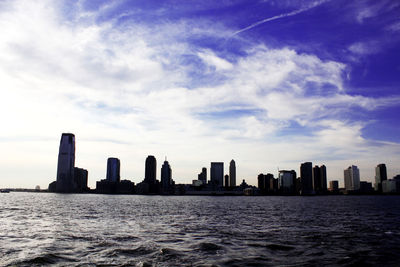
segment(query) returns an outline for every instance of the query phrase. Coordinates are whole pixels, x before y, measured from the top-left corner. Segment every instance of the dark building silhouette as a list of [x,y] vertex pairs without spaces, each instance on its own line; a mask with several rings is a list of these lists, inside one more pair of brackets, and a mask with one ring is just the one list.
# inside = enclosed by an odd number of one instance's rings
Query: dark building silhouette
[[207,170],[204,166],[202,169],[202,171],[199,175],[198,173],[198,180],[202,181],[203,184],[206,184],[207,182]]
[[120,182],[120,160],[117,158],[108,158],[107,163],[107,167],[106,180],[110,182]]
[[68,133],[63,133],[60,142],[57,171],[56,190],[58,192],[75,192],[77,187],[74,179],[75,149],[75,138],[74,134]]
[[331,181],[329,183],[329,191],[330,191],[334,193],[338,193],[339,191],[339,181],[335,180]]
[[322,190],[322,185],[321,174],[320,167],[317,165],[313,167],[313,188],[316,193],[320,193]]
[[152,185],[156,184],[156,159],[154,156],[150,155],[146,158],[145,165],[145,177],[144,182],[150,185]]
[[235,187],[236,185],[236,168],[235,161],[232,159],[229,166],[229,187]]
[[162,191],[165,193],[169,192],[171,188],[172,184],[172,171],[170,166],[167,160],[165,160],[163,166],[162,164],[161,173],[161,181]]
[[289,170],[281,170],[279,171],[278,184],[278,188],[280,193],[285,194],[294,194],[295,192],[296,180],[297,176],[295,171],[293,170],[287,171]]
[[304,162],[306,163],[302,163],[300,167],[300,194],[303,195],[309,195],[314,193],[313,186],[313,172],[312,163],[310,162]]
[[225,175],[224,178],[224,185],[225,187],[229,187],[229,175]]
[[387,172],[386,165],[384,164],[378,164],[375,168],[375,182],[374,187],[376,191],[382,193],[382,182],[386,180],[387,180]]
[[211,162],[210,175],[210,183],[217,186],[223,186],[224,170],[224,163],[222,162]]
[[120,180],[120,160],[117,158],[107,158],[107,164],[106,179],[101,180],[96,182],[96,192],[104,194],[130,194],[134,193],[134,183],[128,180]]
[[274,192],[274,179],[273,174],[268,173],[268,174],[265,175],[261,173],[262,174],[259,174],[257,179],[258,181],[258,187],[260,191],[261,194],[266,194]]
[[57,169],[57,176],[56,181],[49,184],[48,190],[51,192],[74,193],[79,193],[89,191],[89,188],[87,187],[88,179],[88,172],[87,170],[75,167],[75,138],[74,134],[70,133],[63,133],[61,137],[59,149]]
[[89,190],[88,185],[87,187],[88,181],[88,171],[85,169],[75,167],[74,170],[74,178],[76,186],[76,192],[88,192]]
[[360,184],[359,193],[366,194],[370,194],[374,192],[372,185],[372,183],[364,181],[360,181]]
[[322,193],[326,193],[327,189],[327,174],[326,167],[325,165],[321,165],[320,168],[321,187],[321,191]]

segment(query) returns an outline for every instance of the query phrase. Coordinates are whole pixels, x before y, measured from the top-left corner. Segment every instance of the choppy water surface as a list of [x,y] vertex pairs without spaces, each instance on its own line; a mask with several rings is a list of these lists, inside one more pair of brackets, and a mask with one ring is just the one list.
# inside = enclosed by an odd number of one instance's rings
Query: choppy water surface
[[63,266],[211,266],[277,266],[330,265],[397,266],[400,262],[400,196],[344,196],[298,197],[232,197],[178,196],[93,195],[30,193],[0,194],[0,266],[58,265]]

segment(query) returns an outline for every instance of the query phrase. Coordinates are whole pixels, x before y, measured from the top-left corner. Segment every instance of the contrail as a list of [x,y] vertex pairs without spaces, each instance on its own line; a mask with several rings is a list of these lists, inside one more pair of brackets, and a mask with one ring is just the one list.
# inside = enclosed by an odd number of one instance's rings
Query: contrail
[[316,2],[315,2],[311,5],[307,7],[297,10],[272,17],[259,21],[249,26],[239,30],[233,33],[230,37],[230,38],[242,32],[246,31],[255,27],[261,24],[278,19],[282,18],[296,15],[303,12],[307,11],[320,5],[331,0],[321,0]]

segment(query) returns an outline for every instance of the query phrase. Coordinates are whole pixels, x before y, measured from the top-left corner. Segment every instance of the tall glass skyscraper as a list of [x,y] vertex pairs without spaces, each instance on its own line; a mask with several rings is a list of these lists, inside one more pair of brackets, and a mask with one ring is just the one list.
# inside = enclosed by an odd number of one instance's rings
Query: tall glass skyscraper
[[167,160],[165,160],[162,166],[161,171],[161,183],[163,190],[168,190],[170,187],[171,186],[172,172],[171,168]]
[[61,137],[59,150],[57,171],[56,190],[58,192],[72,192],[76,190],[76,184],[74,180],[75,148],[75,138],[74,134],[68,133],[63,133]]
[[232,159],[230,163],[229,170],[229,186],[231,187],[235,187],[236,185],[236,168],[235,161]]
[[108,158],[107,163],[107,167],[106,180],[110,182],[120,182],[120,160],[117,158]]
[[222,162],[211,162],[210,175],[210,181],[213,185],[222,186],[223,186],[224,172],[224,163]]
[[155,156],[150,155],[146,158],[145,167],[145,177],[144,182],[150,185],[156,184],[156,165],[157,165]]
[[301,194],[304,195],[308,195],[313,193],[313,173],[312,162],[305,162],[301,164],[300,169],[300,176],[301,188],[300,186]]
[[387,180],[387,172],[386,165],[384,164],[380,164],[375,167],[375,182],[374,187],[376,191],[381,192],[382,192],[382,182],[386,180]]

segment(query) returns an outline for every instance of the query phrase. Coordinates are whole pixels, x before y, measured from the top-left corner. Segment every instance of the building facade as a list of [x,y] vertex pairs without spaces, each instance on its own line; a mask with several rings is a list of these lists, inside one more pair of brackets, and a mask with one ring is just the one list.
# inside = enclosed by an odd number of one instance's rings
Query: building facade
[[117,158],[108,158],[107,163],[107,167],[106,180],[110,182],[120,182],[120,160]]
[[145,177],[144,182],[150,185],[152,185],[156,184],[156,168],[157,166],[156,159],[154,156],[150,155],[146,158],[145,165]]
[[222,162],[211,162],[210,175],[210,180],[211,184],[218,186],[223,186],[224,172],[224,163]]
[[230,163],[229,170],[229,186],[231,187],[235,187],[236,185],[236,168],[235,161],[232,159]]
[[312,194],[314,193],[313,188],[313,174],[312,163],[310,162],[305,162],[301,164],[300,169],[300,181],[301,185],[300,192],[301,195],[307,195]]
[[382,192],[383,192],[382,187],[382,182],[386,180],[387,180],[387,172],[386,165],[384,164],[378,164],[375,168],[375,180],[374,187],[375,191]]
[[344,179],[345,189],[349,191],[359,190],[360,188],[360,175],[358,167],[354,165],[350,166],[344,170]]
[[161,171],[161,185],[163,190],[169,190],[171,186],[172,178],[172,170],[167,160],[165,160],[162,166]]
[[77,186],[74,179],[75,155],[75,138],[74,134],[68,133],[63,133],[60,142],[58,160],[57,170],[56,191],[59,192],[73,192],[76,190]]

